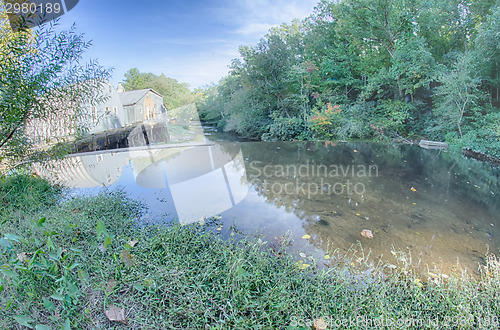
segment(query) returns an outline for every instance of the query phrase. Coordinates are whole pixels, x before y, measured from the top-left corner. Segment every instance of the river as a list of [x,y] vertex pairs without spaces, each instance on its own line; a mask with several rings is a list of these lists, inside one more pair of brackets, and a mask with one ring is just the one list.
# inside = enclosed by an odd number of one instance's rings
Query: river
[[262,234],[262,240],[275,247],[290,239],[289,250],[305,262],[313,255],[318,263],[326,265],[334,261],[327,256],[354,253],[365,258],[369,253],[374,263],[382,257],[385,262],[396,264],[401,251],[417,266],[427,269],[439,268],[445,272],[467,270],[474,273],[487,252],[498,254],[500,238],[500,188],[500,168],[445,151],[424,149],[414,145],[392,145],[362,142],[244,142],[206,127],[203,132],[194,132],[195,136],[203,135],[205,139],[191,139],[193,143],[169,144],[73,155],[63,160],[36,166],[36,171],[41,175],[71,188],[74,194],[94,194],[105,189],[123,189],[132,197],[144,202],[150,210],[140,220],[140,225],[177,221],[181,223],[212,223],[223,237]]

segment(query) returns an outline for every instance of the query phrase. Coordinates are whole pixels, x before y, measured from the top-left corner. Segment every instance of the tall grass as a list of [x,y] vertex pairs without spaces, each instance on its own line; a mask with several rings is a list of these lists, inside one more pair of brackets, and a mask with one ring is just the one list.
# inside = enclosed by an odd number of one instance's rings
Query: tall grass
[[[5,194],[0,203],[14,203],[24,215],[23,221],[13,218],[14,206],[2,209],[0,233],[0,328],[21,328],[25,326],[40,329],[72,328],[83,329],[107,328],[156,329],[162,328],[217,329],[255,328],[278,329],[373,328],[498,328],[500,280],[500,264],[494,255],[489,255],[478,276],[473,278],[463,274],[450,275],[434,274],[424,276],[412,270],[407,259],[399,255],[399,265],[378,264],[370,266],[366,257],[356,256],[346,263],[342,262],[325,269],[313,265],[305,269],[283,245],[271,247],[257,237],[223,240],[211,225],[179,225],[136,227],[143,207],[120,192],[106,192],[94,197],[62,198],[59,189],[48,186],[34,177],[5,178],[0,189]],[[117,317],[109,313],[113,309],[120,312]]]

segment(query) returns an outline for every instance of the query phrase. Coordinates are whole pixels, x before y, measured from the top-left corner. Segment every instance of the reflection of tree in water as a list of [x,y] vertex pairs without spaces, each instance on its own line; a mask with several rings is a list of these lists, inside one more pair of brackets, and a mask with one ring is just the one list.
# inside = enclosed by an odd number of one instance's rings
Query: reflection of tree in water
[[[448,253],[443,259],[453,263],[460,253],[470,253],[465,256],[467,266],[474,267],[473,261],[484,255],[486,243],[494,248],[496,242],[489,240],[496,235],[496,227],[490,226],[490,222],[499,206],[494,194],[498,189],[499,169],[449,153],[406,145],[394,146],[369,143],[337,143],[303,142],[289,143],[278,142],[274,143],[243,143],[242,149],[245,156],[248,179],[257,193],[269,203],[296,215],[303,220],[303,227],[313,238],[314,243],[325,249],[325,239],[332,239],[336,247],[347,249],[358,240],[362,239],[359,234],[365,227],[375,230],[375,240],[365,241],[376,251],[388,255],[391,242],[398,242],[400,248],[412,247],[420,252],[422,257],[434,260],[440,259],[440,247]],[[285,171],[284,175],[264,175],[264,167],[272,168],[271,173],[281,165],[285,170],[289,165],[298,166],[308,163],[314,165],[363,166],[377,165],[379,176],[342,176],[335,178],[315,176],[297,178]],[[347,179],[365,184],[367,190],[363,195],[333,194],[326,193],[326,184]],[[300,184],[321,184],[319,193],[308,195],[300,191],[286,190],[286,185],[296,187],[298,178]],[[461,245],[456,251],[446,246],[450,242]],[[269,189],[272,183],[276,189]]]

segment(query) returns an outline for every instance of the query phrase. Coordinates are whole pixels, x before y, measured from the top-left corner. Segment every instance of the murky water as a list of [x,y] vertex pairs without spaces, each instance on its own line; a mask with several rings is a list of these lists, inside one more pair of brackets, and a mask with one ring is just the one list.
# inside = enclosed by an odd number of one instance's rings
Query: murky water
[[[117,151],[77,155],[48,166],[37,166],[37,171],[42,175],[75,188],[75,191],[93,193],[104,186],[108,189],[124,188],[132,197],[145,201],[151,210],[142,222],[178,221],[182,223],[199,222],[201,218],[221,215],[219,228],[222,235],[229,236],[234,232],[263,233],[269,242],[290,231],[294,240],[291,250],[322,254],[333,248],[346,251],[360,240],[365,252],[371,249],[373,257],[382,255],[390,262],[392,249],[410,251],[415,263],[418,258],[424,264],[442,266],[444,271],[450,271],[457,265],[475,270],[487,251],[498,253],[500,238],[500,168],[456,156],[446,152],[405,145],[391,146],[372,143],[292,142],[228,142],[212,131],[205,143],[153,146]],[[373,239],[361,236],[362,230],[371,230]],[[303,239],[302,235],[309,235],[310,239]]]

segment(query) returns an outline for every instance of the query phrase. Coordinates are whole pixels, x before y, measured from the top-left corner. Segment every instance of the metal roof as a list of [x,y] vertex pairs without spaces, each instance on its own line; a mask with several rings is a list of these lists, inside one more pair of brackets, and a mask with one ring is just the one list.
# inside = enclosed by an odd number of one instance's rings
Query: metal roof
[[125,92],[118,93],[121,102],[123,106],[133,105],[140,101],[146,94],[150,91],[156,94],[161,97],[163,96],[149,87],[148,89],[144,89]]

